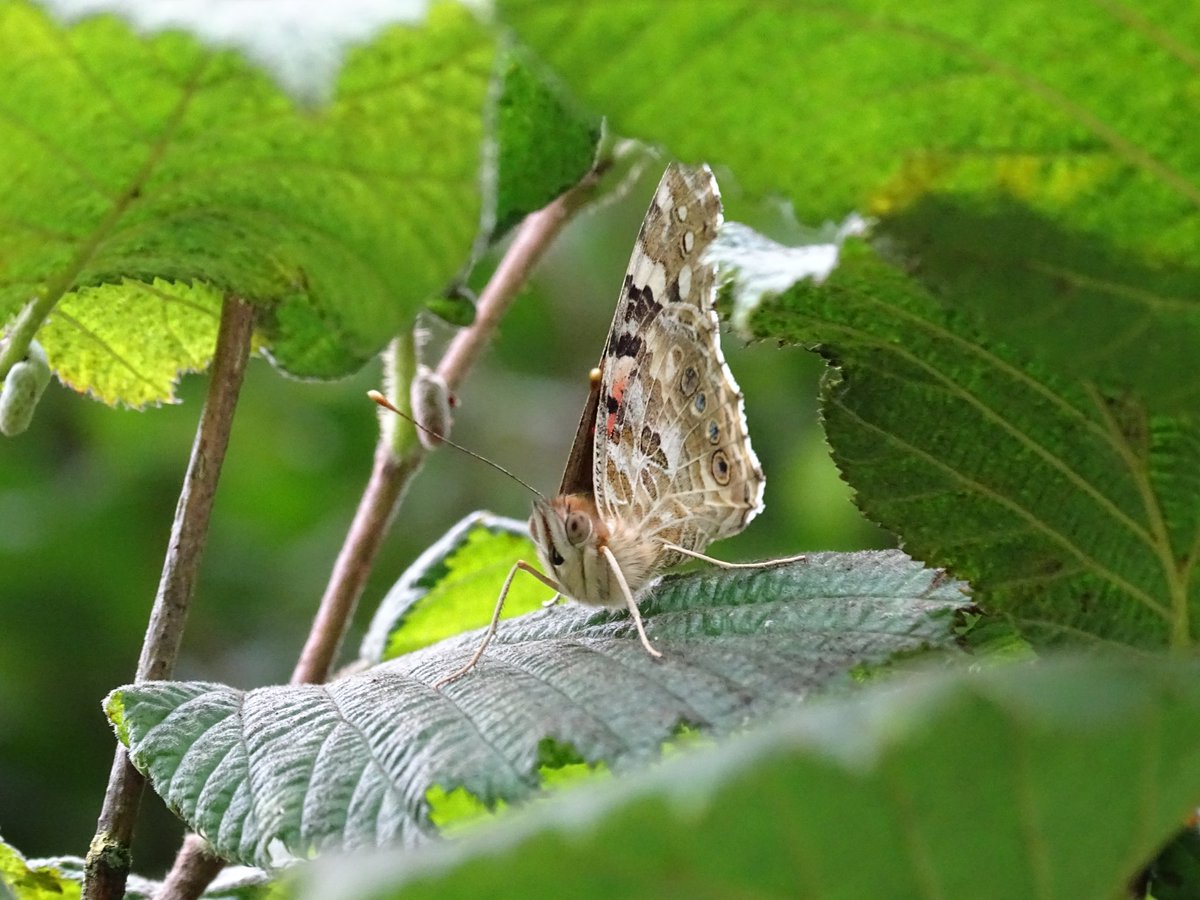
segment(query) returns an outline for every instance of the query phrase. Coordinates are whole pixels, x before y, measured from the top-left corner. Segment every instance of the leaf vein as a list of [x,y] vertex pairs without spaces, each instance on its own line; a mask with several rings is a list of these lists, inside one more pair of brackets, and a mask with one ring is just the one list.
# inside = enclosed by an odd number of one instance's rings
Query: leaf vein
[[[1051,451],[938,368],[905,348],[857,332],[851,328],[831,323],[823,323],[828,327],[847,334],[853,338],[869,345],[894,354],[927,373],[943,385],[950,396],[960,399],[1063,475],[1083,493],[1089,496],[1115,520],[1124,526],[1140,541],[1150,548],[1154,545],[1153,537],[1142,525],[1134,520],[1112,500],[1072,467],[1059,455]],[[1096,423],[1091,422],[1092,429],[1097,428]],[[1107,444],[1113,440],[1109,435]]]
[[1138,601],[1165,621],[1169,621],[1168,612],[1150,595],[1103,565],[1074,543],[1070,538],[1039,518],[1034,512],[978,481],[959,472],[931,454],[876,424],[866,420],[840,402],[840,409],[867,429],[876,433],[955,480],[1016,514],[1079,560],[1094,573]]

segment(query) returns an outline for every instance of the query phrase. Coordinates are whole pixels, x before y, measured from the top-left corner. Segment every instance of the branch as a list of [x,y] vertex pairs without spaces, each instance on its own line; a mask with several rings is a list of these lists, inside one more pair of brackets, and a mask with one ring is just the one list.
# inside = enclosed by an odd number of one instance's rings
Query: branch
[[[137,682],[171,677],[194,589],[218,480],[228,443],[233,415],[249,356],[254,322],[254,308],[237,298],[225,298],[209,386],[175,514],[161,578],[135,676]],[[121,900],[131,862],[130,847],[145,779],[130,763],[124,746],[118,745],[95,835],[85,862],[83,900]]]
[[[323,595],[307,639],[289,683],[322,683],[326,681],[378,552],[409,483],[424,461],[427,450],[418,440],[405,441],[397,453],[384,432],[376,448],[372,471]],[[603,169],[597,166],[568,191],[524,219],[506,253],[479,298],[474,321],[455,336],[436,369],[452,391],[457,388],[492,337],[504,313],[510,308],[535,265],[574,214],[591,198]],[[211,848],[197,835],[187,836],[157,900],[196,900],[221,867],[213,861]],[[404,348],[411,348],[411,340],[401,343],[401,365],[411,369],[413,361]]]
[[33,298],[22,307],[0,345],[0,383],[15,364],[25,357],[34,338],[53,308],[58,298],[48,293]]
[[215,853],[207,842],[196,833],[188,833],[185,837],[172,868],[163,882],[157,896],[161,900],[165,898],[186,897],[199,898],[206,888],[225,866],[226,861]]

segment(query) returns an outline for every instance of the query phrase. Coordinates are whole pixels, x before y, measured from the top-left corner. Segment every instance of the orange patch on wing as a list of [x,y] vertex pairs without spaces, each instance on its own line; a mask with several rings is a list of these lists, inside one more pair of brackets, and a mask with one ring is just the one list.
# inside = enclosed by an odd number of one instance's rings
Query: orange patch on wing
[[624,378],[614,381],[611,391],[611,398],[617,402],[617,409],[609,412],[606,421],[606,432],[610,440],[613,436],[616,428],[617,413],[623,404],[626,382]]
[[615,439],[618,418],[625,404],[625,394],[631,378],[635,376],[636,370],[636,360],[627,357],[616,360],[612,372],[612,379],[608,396],[602,399],[608,409],[605,428],[609,439]]

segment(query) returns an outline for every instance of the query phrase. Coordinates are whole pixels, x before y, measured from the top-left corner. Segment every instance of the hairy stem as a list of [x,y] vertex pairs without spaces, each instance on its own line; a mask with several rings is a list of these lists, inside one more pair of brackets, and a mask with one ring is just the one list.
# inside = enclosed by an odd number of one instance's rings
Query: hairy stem
[[[371,474],[334,566],[307,639],[291,677],[290,683],[323,683],[327,679],[376,556],[407,487],[429,451],[412,435],[410,440],[385,427],[377,444]],[[572,216],[591,198],[603,169],[597,166],[575,186],[541,209],[526,217],[478,301],[475,320],[454,337],[436,369],[452,391],[457,388],[492,337],[504,313],[509,309],[535,265]],[[157,900],[196,900],[219,870],[211,861],[212,849],[195,835],[188,835]],[[404,335],[389,350],[389,365],[394,365],[397,383],[388,393],[405,392],[396,405],[409,409],[407,393],[414,365],[412,335]],[[185,871],[198,877],[184,878]]]
[[[410,330],[393,339],[384,355],[384,388],[391,401],[408,416],[414,415],[409,389],[413,383],[417,367],[417,352],[414,332]],[[409,454],[413,445],[419,442],[416,427],[407,419],[376,409],[380,423],[381,445],[387,445],[394,457],[403,458]]]
[[[160,581],[135,676],[137,682],[171,677],[194,589],[218,480],[228,444],[233,416],[250,353],[254,319],[254,308],[232,296],[224,302],[208,391],[179,498]],[[130,868],[130,847],[145,779],[130,764],[125,748],[118,745],[96,832],[86,859],[83,890],[84,900],[120,900]]]

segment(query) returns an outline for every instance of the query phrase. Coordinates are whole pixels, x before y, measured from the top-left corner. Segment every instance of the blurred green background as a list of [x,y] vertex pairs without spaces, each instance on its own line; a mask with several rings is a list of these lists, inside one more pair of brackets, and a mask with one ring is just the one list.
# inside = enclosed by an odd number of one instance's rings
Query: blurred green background
[[[3,620],[0,630],[0,834],[29,856],[86,852],[111,763],[113,738],[99,706],[105,693],[132,677],[204,391],[205,376],[188,376],[180,388],[182,404],[140,412],[110,409],[51,385],[27,434],[0,444],[0,562]],[[249,366],[177,678],[214,680],[245,688],[286,681],[370,467],[376,432],[375,410],[363,394],[380,383],[377,363],[342,383],[320,384],[284,380],[262,359]],[[579,216],[561,237],[502,326],[499,338],[460,392],[455,438],[548,492],[556,487],[586,391],[586,372],[597,361],[635,234],[662,168],[652,162],[629,189]],[[744,392],[753,442],[767,472],[766,510],[745,533],[709,551],[732,560],[813,550],[889,546],[891,538],[862,520],[828,456],[817,420],[816,389],[822,363],[811,353],[743,342],[726,334],[724,352]],[[466,513],[481,508],[524,519],[530,503],[523,489],[467,457],[447,450],[434,454],[412,486],[366,591],[342,660],[351,659],[363,628],[388,587],[421,550]],[[159,876],[168,865],[183,830],[153,794],[147,793],[135,848],[138,873]],[[452,329],[436,321],[430,325],[425,357],[433,360]],[[735,214],[750,217],[731,178],[722,177],[722,189]],[[472,282],[480,287],[494,258],[483,265]]]

